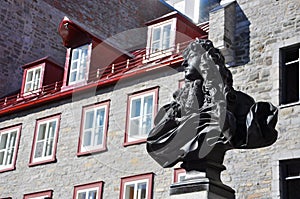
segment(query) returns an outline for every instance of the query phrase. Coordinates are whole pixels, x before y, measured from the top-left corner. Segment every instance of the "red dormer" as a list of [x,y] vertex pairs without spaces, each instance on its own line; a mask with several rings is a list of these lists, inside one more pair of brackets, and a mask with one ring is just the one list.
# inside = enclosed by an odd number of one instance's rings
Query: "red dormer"
[[[106,73],[106,67],[115,62],[125,61],[130,58],[132,58],[132,56],[118,49],[112,45],[105,41],[99,37],[85,30],[82,26],[75,23],[66,17],[60,22],[59,26],[58,31],[63,40],[63,45],[68,48],[66,57],[64,78],[63,83],[63,88],[71,88],[76,86],[80,86],[84,85],[88,82],[96,79],[102,77],[99,73],[99,68],[103,69],[100,73]],[[95,76],[96,71],[98,71],[98,74]]]
[[180,48],[178,45],[196,38],[196,37],[206,39],[208,36],[207,32],[205,32],[200,28],[193,23],[192,21],[181,14],[175,11],[156,19],[146,23],[148,27],[147,38],[147,48],[145,61],[159,58],[163,56],[169,55],[175,51]]
[[27,64],[21,67],[24,69],[22,84],[21,91],[21,95],[23,96],[27,96],[42,91],[45,86],[51,85],[56,83],[62,81],[63,77],[63,68],[57,64],[48,57],[46,57]]

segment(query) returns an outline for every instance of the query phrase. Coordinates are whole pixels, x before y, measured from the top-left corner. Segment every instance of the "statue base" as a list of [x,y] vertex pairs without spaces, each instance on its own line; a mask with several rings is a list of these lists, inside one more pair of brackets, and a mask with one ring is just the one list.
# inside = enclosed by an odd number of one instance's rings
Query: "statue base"
[[170,187],[170,199],[224,199],[235,199],[235,191],[231,188],[223,184],[223,183],[210,180],[209,179],[204,177],[205,178],[197,178],[193,179],[185,180],[181,182],[172,184]]

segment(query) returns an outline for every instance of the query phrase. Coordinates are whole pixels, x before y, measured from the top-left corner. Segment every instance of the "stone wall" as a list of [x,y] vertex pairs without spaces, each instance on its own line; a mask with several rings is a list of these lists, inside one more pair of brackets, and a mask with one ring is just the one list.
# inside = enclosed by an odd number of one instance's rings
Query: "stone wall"
[[[16,170],[2,173],[0,173],[0,178],[5,180],[0,181],[0,197],[22,198],[23,194],[52,189],[53,191],[53,198],[72,198],[73,186],[98,181],[104,181],[104,187],[103,198],[119,198],[121,177],[154,172],[154,194],[153,198],[167,198],[169,193],[169,186],[172,182],[172,169],[163,169],[146,153],[145,144],[134,145],[123,147],[125,132],[124,133],[126,117],[127,94],[153,87],[159,86],[159,107],[169,102],[173,93],[178,87],[178,80],[183,79],[183,73],[170,68],[166,68],[146,73],[148,75],[138,76],[129,80],[121,80],[114,86],[103,88],[97,91],[90,91],[90,93],[78,93],[73,95],[72,99],[68,99],[53,103],[33,109],[1,118],[0,122],[0,126],[3,127],[14,124],[22,123],[22,129],[19,150],[17,157]],[[109,124],[107,140],[107,151],[87,156],[76,157],[79,134],[82,107],[100,101],[110,99]],[[52,115],[57,113],[61,113],[60,127],[56,154],[57,162],[43,165],[38,165],[31,167],[28,166],[33,138],[36,119],[43,117]]]
[[[110,37],[127,30],[142,27],[146,21],[156,18],[166,13],[168,10],[164,5],[157,0],[148,0],[141,3],[137,0],[132,1],[124,0],[104,0],[98,1],[94,0],[77,3],[73,1],[57,1],[47,0],[39,1],[33,0],[29,1],[19,0],[6,0],[0,2],[0,75],[0,98],[4,95],[12,93],[20,88],[22,76],[22,71],[21,66],[46,56],[52,56],[60,65],[64,66],[65,53],[65,49],[62,45],[61,39],[57,32],[58,25],[64,16],[68,16],[72,19],[79,22],[88,30],[104,38]],[[145,40],[146,30],[141,37]]]
[[[250,1],[244,0],[237,0],[237,16],[235,44],[236,67],[231,67],[234,79],[234,88],[244,91],[254,97],[258,101],[271,101],[274,105],[279,106],[279,50],[280,48],[300,42],[300,19],[299,10],[300,4],[299,0],[284,1],[268,0],[264,1],[254,0]],[[279,198],[279,171],[273,168],[278,164],[279,159],[284,157],[277,154],[294,154],[293,157],[299,157],[299,152],[300,146],[298,142],[300,135],[296,132],[299,127],[299,106],[295,105],[290,107],[280,106],[279,109],[279,121],[277,127],[279,131],[279,137],[277,142],[272,146],[260,149],[250,150],[234,150],[227,152],[225,163],[224,163],[228,170],[222,174],[225,183],[231,185],[236,191],[236,197],[249,199],[256,198]]]

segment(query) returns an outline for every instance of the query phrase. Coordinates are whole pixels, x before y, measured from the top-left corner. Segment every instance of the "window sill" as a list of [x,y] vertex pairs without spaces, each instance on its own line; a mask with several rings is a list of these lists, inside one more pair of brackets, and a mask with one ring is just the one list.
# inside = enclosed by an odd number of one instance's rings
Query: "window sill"
[[46,160],[34,162],[30,162],[28,166],[31,167],[35,167],[33,166],[48,164],[52,163],[56,163],[58,161],[55,159],[49,159],[51,160]]
[[133,145],[141,144],[146,143],[146,139],[140,139],[142,140],[130,141],[132,142],[125,141],[123,144],[124,148],[125,147]]
[[0,173],[11,171],[15,170],[15,166],[11,166],[13,167],[9,167],[1,169],[0,168]]
[[279,105],[279,109],[282,109],[294,106],[300,105],[300,101],[296,101],[298,102],[287,103],[289,104],[283,104]]
[[82,156],[86,156],[91,155],[97,153],[99,153],[107,151],[107,148],[105,147],[103,148],[97,149],[85,151],[84,152],[80,151],[77,152],[77,156],[79,157]]

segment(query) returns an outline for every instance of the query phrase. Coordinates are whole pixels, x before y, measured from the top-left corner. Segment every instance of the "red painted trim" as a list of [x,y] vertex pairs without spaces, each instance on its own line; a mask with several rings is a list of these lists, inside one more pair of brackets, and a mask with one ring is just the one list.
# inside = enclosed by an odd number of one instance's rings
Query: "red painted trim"
[[[25,97],[33,96],[35,92],[39,92],[39,89],[42,88],[44,77],[45,67],[46,63],[42,63],[40,64],[31,66],[25,69],[24,72],[22,81],[21,92],[22,98],[24,94],[27,96]],[[36,68],[39,68],[37,67],[41,67],[40,77],[40,81],[39,84],[38,89],[31,92],[25,93],[25,90],[24,92],[26,82],[27,74],[29,70]]]
[[125,183],[130,182],[141,180],[149,180],[148,187],[148,195],[147,199],[152,199],[153,191],[153,185],[154,173],[147,173],[145,174],[141,174],[132,176],[124,177],[121,178],[120,192],[119,199],[126,199],[124,198],[123,197],[124,191],[124,187]]
[[55,94],[39,98],[33,101],[26,102],[14,105],[4,109],[0,110],[0,115],[13,114],[17,111],[19,111],[30,107],[34,107],[42,104],[45,103],[69,97],[74,93],[83,91],[95,87],[104,87],[115,83],[121,79],[124,79],[141,74],[154,70],[168,66],[170,67],[174,67],[180,65],[183,60],[182,56],[177,58],[177,59],[160,64],[158,64],[152,67],[147,68],[143,68],[139,70],[135,70],[132,72],[129,71],[128,73],[118,75],[114,77],[96,82],[91,83],[81,87],[75,88],[67,88]]
[[152,115],[153,121],[158,109],[159,90],[159,86],[155,86],[157,87],[153,87],[139,91],[128,94],[127,99],[127,104],[126,117],[125,130],[124,141],[123,146],[127,146],[144,143],[146,142],[146,138],[144,139],[137,140],[133,141],[128,141],[128,137],[129,131],[128,133],[129,128],[130,116],[130,109],[131,99],[134,97],[147,94],[147,93],[151,93],[154,92],[154,102],[153,113]]
[[73,195],[73,199],[76,199],[77,197],[77,192],[82,190],[95,188],[99,188],[98,194],[98,198],[101,199],[102,199],[103,189],[104,182],[102,181],[98,181],[100,182],[95,182],[82,185],[78,185],[74,186]]
[[42,191],[33,193],[25,194],[23,198],[24,199],[29,199],[35,197],[39,197],[43,196],[48,197],[52,197],[53,191],[54,190],[49,190],[45,191]]
[[[54,162],[56,162],[57,143],[58,142],[59,132],[60,127],[61,113],[60,113],[46,117],[41,118],[36,120],[35,130],[33,140],[31,149],[31,153],[30,157],[29,166],[33,166],[43,164]],[[53,147],[54,147],[53,151],[52,158],[46,160],[35,162],[33,162],[34,158],[34,154],[36,142],[37,136],[37,131],[40,123],[46,121],[51,120],[53,119],[57,119],[57,128],[55,134],[55,138]]]
[[[107,137],[109,120],[110,104],[110,100],[106,100],[90,105],[84,106],[82,109],[81,120],[79,137],[77,151],[77,156],[86,155],[87,155],[98,152],[106,151],[107,149]],[[92,109],[101,106],[106,106],[105,119],[105,127],[103,141],[103,147],[98,149],[81,152],[81,145],[83,137],[83,127],[85,115],[86,110]]]
[[178,87],[179,89],[184,87],[185,83],[185,79],[182,79],[178,81]]
[[182,168],[175,168],[173,171],[173,183],[175,183],[179,182],[178,176],[179,177],[178,175],[182,173],[186,173],[186,171]]
[[64,69],[63,84],[62,88],[66,86],[67,86],[69,73],[69,67],[71,59],[71,53],[72,49],[70,48],[68,48],[66,54],[65,64]]
[[19,147],[20,138],[21,136],[22,124],[17,124],[15,125],[3,128],[0,129],[0,135],[2,132],[6,132],[14,129],[18,129],[17,138],[16,136],[15,150],[13,156],[12,167],[7,168],[0,170],[0,173],[8,171],[11,171],[16,169],[16,164],[17,158]]

